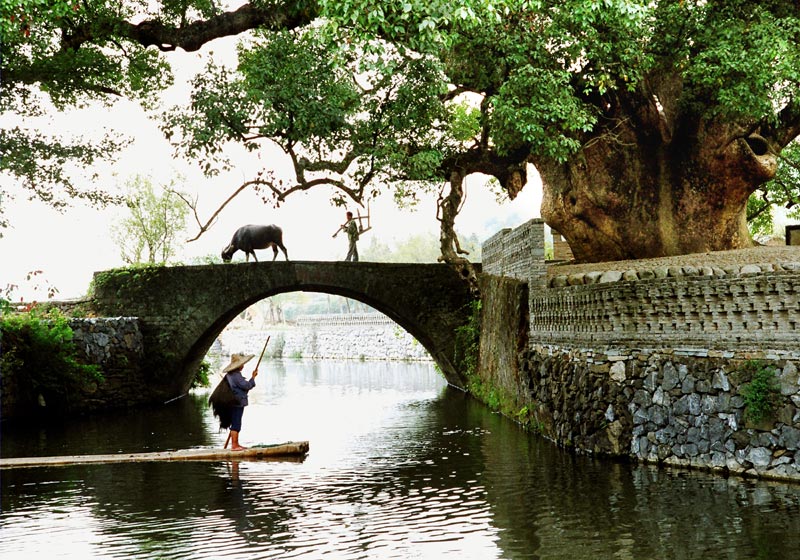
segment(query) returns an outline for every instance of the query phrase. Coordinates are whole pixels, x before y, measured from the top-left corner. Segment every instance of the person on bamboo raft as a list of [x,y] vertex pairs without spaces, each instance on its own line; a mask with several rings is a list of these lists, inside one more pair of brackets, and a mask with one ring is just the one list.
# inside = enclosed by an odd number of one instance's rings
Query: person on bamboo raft
[[239,444],[239,434],[241,430],[244,407],[248,406],[248,392],[255,387],[255,379],[258,374],[258,367],[254,369],[249,380],[244,377],[242,373],[244,365],[252,359],[255,355],[234,353],[231,357],[231,362],[222,370],[226,375],[225,377],[233,392],[236,398],[237,404],[231,408],[231,422],[230,426],[231,450],[234,451],[246,449]]

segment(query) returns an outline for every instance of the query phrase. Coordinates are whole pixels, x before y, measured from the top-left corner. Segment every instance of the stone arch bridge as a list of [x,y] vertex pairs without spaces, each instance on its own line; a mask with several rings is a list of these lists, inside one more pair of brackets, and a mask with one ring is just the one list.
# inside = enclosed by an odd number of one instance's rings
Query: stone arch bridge
[[330,293],[360,301],[385,314],[414,336],[428,351],[451,385],[466,387],[466,378],[456,362],[455,329],[467,323],[469,312],[470,292],[467,284],[452,267],[445,264],[412,264],[291,261],[278,261],[212,265],[155,267],[117,269],[95,273],[89,308],[95,315],[138,317],[145,347],[147,376],[154,399],[170,398],[184,393],[211,345],[224,328],[240,313],[255,302],[281,293],[297,291]]

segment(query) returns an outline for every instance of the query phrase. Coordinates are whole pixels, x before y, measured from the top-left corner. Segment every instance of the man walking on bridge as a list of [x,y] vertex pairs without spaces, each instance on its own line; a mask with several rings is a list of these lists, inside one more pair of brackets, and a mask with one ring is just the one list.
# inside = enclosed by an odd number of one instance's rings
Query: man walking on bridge
[[356,244],[359,238],[359,226],[357,222],[353,217],[353,213],[347,210],[346,215],[346,221],[333,236],[335,238],[339,231],[344,230],[348,236],[349,246],[347,255],[344,261],[358,262],[359,258]]

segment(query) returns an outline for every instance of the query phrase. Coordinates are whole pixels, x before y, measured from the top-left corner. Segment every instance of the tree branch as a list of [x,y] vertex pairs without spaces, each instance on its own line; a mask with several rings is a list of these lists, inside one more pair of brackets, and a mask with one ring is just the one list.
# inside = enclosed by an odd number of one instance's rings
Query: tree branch
[[784,147],[800,135],[800,101],[796,99],[792,99],[778,114],[778,123],[771,132],[771,135],[780,147]]
[[258,178],[243,182],[213,213],[209,219],[203,224],[198,217],[195,204],[181,195],[182,200],[193,210],[196,222],[200,228],[196,235],[185,241],[190,242],[198,239],[213,226],[218,217],[227,205],[242,192],[250,187],[254,187],[257,192],[261,186],[266,186],[276,199],[281,202],[292,193],[299,191],[306,191],[319,186],[325,185],[332,186],[345,193],[355,202],[363,206],[363,184],[356,189],[350,188],[343,181],[332,179],[327,177],[299,182],[288,188],[280,188],[273,180]]
[[260,27],[271,29],[293,29],[307,24],[316,17],[316,13],[309,10],[299,2],[300,6],[290,3],[261,8],[249,3],[234,11],[221,13],[206,20],[198,20],[179,27],[168,25],[157,19],[149,19],[136,24],[123,20],[116,21],[110,20],[101,25],[96,21],[88,21],[64,31],[62,42],[62,49],[78,49],[86,42],[102,40],[118,34],[144,46],[154,46],[165,52],[180,48],[188,52],[196,51],[212,40],[237,34]]
[[[245,182],[230,196],[218,208],[204,225],[199,222],[197,222],[200,227],[200,229],[196,236],[187,240],[188,243],[196,240],[211,227],[224,208],[237,196],[251,184],[251,182]],[[195,211],[195,217],[197,220],[197,215]]]

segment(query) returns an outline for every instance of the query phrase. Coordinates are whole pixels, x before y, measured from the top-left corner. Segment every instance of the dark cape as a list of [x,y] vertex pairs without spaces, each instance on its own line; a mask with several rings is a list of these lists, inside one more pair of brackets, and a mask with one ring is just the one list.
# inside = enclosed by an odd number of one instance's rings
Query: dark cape
[[221,380],[216,387],[209,398],[209,403],[212,408],[213,415],[219,419],[221,430],[230,428],[232,420],[232,411],[233,407],[238,406],[238,401],[230,385],[226,374]]

